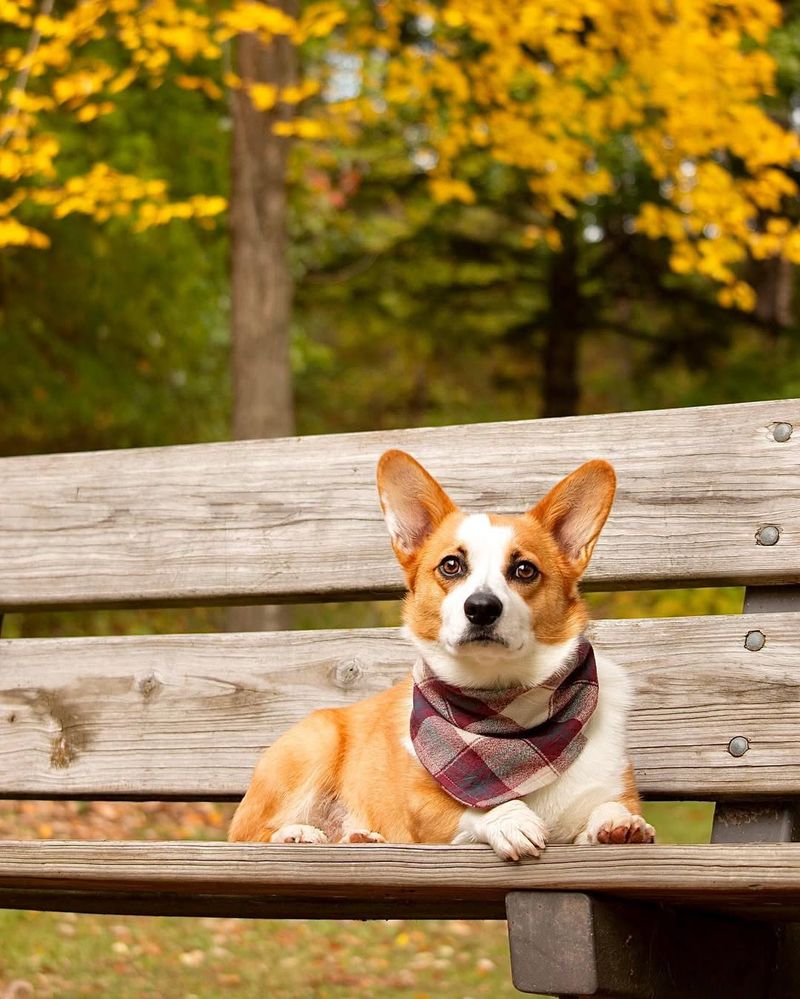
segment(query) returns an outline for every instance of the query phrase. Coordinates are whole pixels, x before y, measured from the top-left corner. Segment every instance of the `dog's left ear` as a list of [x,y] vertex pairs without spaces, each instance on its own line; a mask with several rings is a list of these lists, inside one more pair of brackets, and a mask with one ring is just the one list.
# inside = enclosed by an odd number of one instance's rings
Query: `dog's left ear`
[[593,460],[584,464],[558,483],[529,513],[551,532],[562,551],[580,575],[585,572],[595,546],[612,506],[616,488],[616,476],[611,464],[601,460]]
[[456,511],[456,507],[439,484],[411,455],[399,450],[390,450],[383,454],[377,465],[377,482],[381,506],[396,556],[403,567],[407,567],[413,560],[424,541],[450,512]]

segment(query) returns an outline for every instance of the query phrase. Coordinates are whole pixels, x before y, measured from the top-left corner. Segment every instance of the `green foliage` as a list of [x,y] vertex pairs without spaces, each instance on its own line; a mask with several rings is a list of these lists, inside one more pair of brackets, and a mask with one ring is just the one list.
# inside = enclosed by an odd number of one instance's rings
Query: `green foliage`
[[[0,350],[7,361],[0,370],[0,450],[7,453],[178,443],[226,436],[229,399],[227,368],[227,318],[226,239],[219,232],[183,222],[137,234],[121,221],[98,227],[85,217],[73,216],[59,222],[40,222],[51,238],[50,250],[6,250],[0,259]],[[197,189],[225,190],[227,138],[218,111],[210,112],[197,94],[178,92],[178,99],[159,110],[145,87],[135,87],[121,97],[118,110],[97,122],[89,134],[65,123],[59,135],[67,151],[64,161],[81,168],[100,157],[123,171],[137,169],[142,176],[168,175],[178,196]]]

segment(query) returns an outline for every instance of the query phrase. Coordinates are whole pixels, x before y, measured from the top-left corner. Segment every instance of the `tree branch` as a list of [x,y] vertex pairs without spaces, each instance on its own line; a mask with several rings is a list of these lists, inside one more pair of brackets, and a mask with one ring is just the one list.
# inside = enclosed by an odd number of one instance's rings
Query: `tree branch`
[[[26,90],[31,68],[31,58],[35,53],[41,41],[41,32],[34,26],[30,35],[25,55],[25,64],[15,78],[11,93],[19,92],[24,94]],[[17,128],[15,122],[19,115],[20,107],[17,99],[10,99],[9,104],[9,114],[11,121],[0,134],[0,146],[4,145],[8,139],[17,133]],[[39,11],[34,20],[34,25],[38,17],[51,15],[54,5],[54,0],[42,0]]]

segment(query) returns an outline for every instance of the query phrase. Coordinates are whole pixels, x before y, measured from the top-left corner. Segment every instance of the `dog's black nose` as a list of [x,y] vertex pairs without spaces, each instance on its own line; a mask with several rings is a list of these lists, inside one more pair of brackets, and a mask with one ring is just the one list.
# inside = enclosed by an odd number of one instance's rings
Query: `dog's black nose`
[[499,598],[489,591],[478,590],[470,595],[466,600],[464,606],[465,615],[472,624],[480,626],[487,626],[496,622],[501,615],[503,606]]

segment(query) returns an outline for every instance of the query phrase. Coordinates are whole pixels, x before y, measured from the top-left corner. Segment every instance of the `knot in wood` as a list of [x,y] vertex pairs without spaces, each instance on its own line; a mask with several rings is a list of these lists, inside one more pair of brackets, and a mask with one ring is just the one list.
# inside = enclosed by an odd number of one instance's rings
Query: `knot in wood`
[[359,659],[355,658],[337,663],[333,671],[333,680],[336,685],[343,689],[349,689],[358,685],[366,672],[365,668]]
[[149,672],[135,679],[135,689],[146,699],[150,698],[162,687],[162,682],[155,672]]
[[52,767],[56,769],[67,769],[75,759],[77,755],[75,747],[68,738],[67,734],[63,732],[51,740],[51,747],[50,762]]

